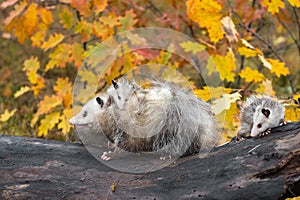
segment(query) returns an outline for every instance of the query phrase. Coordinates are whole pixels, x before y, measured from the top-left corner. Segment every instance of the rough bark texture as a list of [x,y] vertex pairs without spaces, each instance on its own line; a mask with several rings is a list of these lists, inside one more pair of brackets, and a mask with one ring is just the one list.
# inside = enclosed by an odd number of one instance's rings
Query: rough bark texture
[[273,129],[270,135],[260,138],[255,138],[237,142],[232,142],[214,149],[207,157],[200,159],[197,155],[181,158],[169,166],[158,171],[141,174],[134,174],[124,173],[108,168],[89,154],[83,145],[53,141],[47,141],[39,139],[5,136],[0,136],[0,199],[157,199],[282,199],[300,195],[300,122]]

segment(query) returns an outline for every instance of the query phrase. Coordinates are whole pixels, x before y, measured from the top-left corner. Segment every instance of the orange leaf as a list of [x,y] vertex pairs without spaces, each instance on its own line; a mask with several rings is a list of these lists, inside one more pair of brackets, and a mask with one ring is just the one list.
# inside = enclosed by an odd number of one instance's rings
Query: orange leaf
[[90,0],[72,0],[71,5],[74,8],[79,11],[80,14],[86,17],[88,17],[90,15],[91,11],[91,4]]
[[134,24],[136,24],[138,20],[137,18],[136,20],[136,15],[133,10],[132,8],[131,10],[127,10],[124,17],[118,17],[119,20],[122,26],[121,32],[122,31],[129,30],[133,28]]
[[74,61],[75,66],[78,68],[80,67],[82,63],[85,58],[84,54],[84,50],[82,46],[80,44],[76,43],[71,46],[71,56],[69,61]]
[[93,3],[95,8],[94,9],[96,15],[97,15],[101,12],[104,11],[104,10],[107,6],[107,0],[94,0],[94,1]]
[[39,104],[39,108],[37,112],[38,113],[40,114],[38,115],[45,114],[46,114],[53,110],[56,106],[60,105],[62,101],[62,99],[58,96],[53,95],[50,97],[46,95],[42,101],[41,100]]
[[24,29],[27,33],[29,35],[33,34],[37,29],[37,24],[38,26],[40,19],[39,21],[38,14],[38,9],[37,11],[38,5],[35,3],[31,3],[23,17],[23,23]]
[[48,26],[52,24],[53,23],[53,19],[52,14],[49,10],[42,8],[40,8],[39,11],[39,15],[40,15],[43,22]]
[[44,51],[46,51],[54,47],[60,43],[64,38],[64,35],[56,33],[52,35],[51,35],[48,40],[49,41],[44,42],[41,47]]

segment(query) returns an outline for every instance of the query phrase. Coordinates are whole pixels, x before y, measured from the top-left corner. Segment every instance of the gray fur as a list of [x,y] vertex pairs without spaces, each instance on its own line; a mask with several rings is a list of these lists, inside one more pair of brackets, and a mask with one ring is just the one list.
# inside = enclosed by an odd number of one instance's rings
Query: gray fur
[[[251,137],[255,137],[269,129],[280,125],[284,120],[284,116],[285,110],[283,105],[276,101],[271,99],[272,98],[266,96],[262,97],[251,96],[251,97],[247,99],[245,107],[241,109],[241,125],[237,135],[240,137],[245,137],[249,132]],[[262,113],[263,109],[268,111],[270,113],[267,116]]]
[[[130,152],[158,152],[163,155],[168,156],[180,156],[186,153],[195,153],[201,150],[208,150],[218,142],[219,137],[216,119],[209,104],[196,97],[190,92],[182,89],[176,85],[163,81],[151,80],[149,89],[145,89],[135,86],[124,84],[130,92],[125,95],[127,101],[123,102],[122,110],[116,102],[118,101],[114,95],[110,95],[113,91],[108,91],[108,98],[104,99],[103,112],[98,112],[95,117],[97,129],[104,133],[110,141],[116,145],[117,147]],[[139,88],[135,90],[131,88]]]

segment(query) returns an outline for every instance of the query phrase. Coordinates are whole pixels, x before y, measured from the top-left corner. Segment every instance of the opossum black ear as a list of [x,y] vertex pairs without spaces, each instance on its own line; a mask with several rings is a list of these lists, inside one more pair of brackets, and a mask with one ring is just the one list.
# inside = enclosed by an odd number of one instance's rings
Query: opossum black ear
[[103,107],[104,103],[104,102],[100,97],[96,97],[96,100],[98,104],[102,107]]
[[268,118],[270,114],[270,110],[266,109],[263,108],[262,111],[263,114]]
[[119,87],[118,83],[114,80],[112,80],[113,87],[116,89],[120,88]]

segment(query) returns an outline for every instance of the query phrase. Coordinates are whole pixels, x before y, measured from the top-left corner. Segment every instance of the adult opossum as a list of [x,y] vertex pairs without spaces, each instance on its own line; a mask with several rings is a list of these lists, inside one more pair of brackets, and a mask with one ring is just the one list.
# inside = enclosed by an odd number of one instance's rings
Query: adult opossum
[[[93,100],[104,110],[99,114],[95,114],[96,123],[109,140],[121,149],[132,152],[143,152],[147,151],[154,152],[158,152],[165,156],[180,156],[186,153],[194,153],[202,150],[208,150],[217,143],[219,137],[216,119],[210,107],[210,105],[198,98],[188,91],[182,89],[176,85],[163,81],[157,81],[151,80],[149,88],[134,90],[123,105],[125,109],[120,109],[116,103],[119,99],[111,95],[106,99],[98,97]],[[111,153],[105,153],[102,158],[109,161]]]

